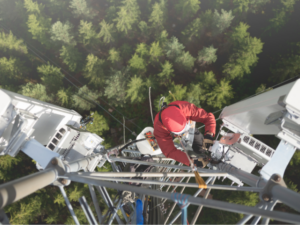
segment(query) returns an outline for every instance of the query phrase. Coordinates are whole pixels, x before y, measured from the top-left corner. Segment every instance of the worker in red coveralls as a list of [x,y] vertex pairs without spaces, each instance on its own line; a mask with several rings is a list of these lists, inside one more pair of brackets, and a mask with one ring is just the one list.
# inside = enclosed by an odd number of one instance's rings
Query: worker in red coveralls
[[[192,147],[194,152],[198,154],[202,152],[203,143],[204,139],[213,140],[214,134],[215,136],[216,123],[214,115],[211,113],[207,113],[204,109],[196,107],[195,105],[185,101],[174,101],[168,105],[162,108],[162,109],[156,116],[154,122],[154,135],[160,148],[162,152],[166,157],[171,158],[188,166],[190,166],[190,162],[185,153],[181,151],[176,148],[173,141],[173,137],[180,136],[184,133],[189,129],[188,122],[189,120],[203,123],[205,126],[205,133],[204,137],[196,128],[193,144]],[[198,167],[204,167],[202,162],[194,159],[194,164]]]

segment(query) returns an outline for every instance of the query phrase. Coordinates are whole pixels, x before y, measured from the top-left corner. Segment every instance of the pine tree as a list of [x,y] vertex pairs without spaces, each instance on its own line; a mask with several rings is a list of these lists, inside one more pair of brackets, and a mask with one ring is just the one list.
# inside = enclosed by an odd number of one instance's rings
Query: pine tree
[[122,1],[122,5],[123,5],[117,13],[118,17],[113,20],[116,22],[116,27],[118,30],[119,31],[123,32],[126,34],[132,29],[132,25],[137,22],[138,22],[140,13],[139,7],[136,1],[137,0],[124,0]]
[[188,88],[187,96],[186,97],[186,101],[192,103],[198,107],[201,107],[201,105],[200,105],[202,101],[205,101],[205,97],[203,93],[203,91],[201,87],[200,83],[196,84],[191,83]]
[[98,37],[96,32],[93,26],[92,22],[89,22],[81,20],[80,23],[79,28],[79,32],[80,42],[84,44],[85,46],[89,45],[93,45],[97,44],[98,40]]
[[38,2],[31,0],[24,0],[24,8],[28,11],[26,12],[31,13],[37,15],[41,14],[44,9],[44,6],[42,4],[38,4]]
[[42,84],[46,86],[49,93],[57,93],[58,90],[62,87],[63,83],[63,77],[64,77],[59,68],[56,67],[48,64],[49,65],[44,65],[37,67],[37,70],[41,76]]
[[235,7],[234,12],[238,12],[242,13],[243,12],[247,12],[249,11],[253,13],[257,13],[260,9],[261,7],[265,5],[265,4],[271,2],[268,0],[254,0],[250,1],[238,0],[233,0],[233,4],[236,8]]
[[170,41],[167,42],[165,46],[165,49],[166,55],[168,58],[173,60],[180,55],[181,55],[184,49],[184,46],[180,43],[179,42],[177,38],[173,36],[174,37],[171,37]]
[[211,45],[210,47],[205,47],[200,51],[198,52],[198,56],[197,60],[202,64],[200,65],[205,65],[205,64],[207,65],[213,63],[217,60],[217,54],[216,56],[217,49],[215,48]]
[[68,106],[66,105],[70,104],[70,91],[68,90],[62,89],[57,92],[57,97],[59,101],[62,106]]
[[195,14],[200,8],[200,1],[198,0],[179,0],[179,1],[175,6],[176,9],[179,14],[181,14],[181,18],[183,19],[187,19],[195,15]]
[[24,44],[22,39],[18,39],[14,36],[12,32],[10,31],[9,35],[3,32],[0,33],[0,49],[4,52],[6,52],[8,50],[13,50],[22,53],[26,54],[28,53],[27,46]]
[[100,59],[96,56],[92,54],[89,54],[87,57],[87,62],[84,71],[84,77],[88,79],[89,79],[89,83],[95,85],[93,86],[97,87],[101,86],[104,82],[104,75],[103,65],[105,61],[102,59]]
[[106,43],[111,43],[109,42],[113,41],[113,32],[114,26],[113,24],[109,24],[104,20],[102,20],[100,24],[101,28],[100,33],[98,35],[99,38],[102,38],[103,36],[103,41]]
[[165,61],[165,63],[160,65],[162,66],[162,70],[158,75],[161,81],[163,82],[160,82],[166,84],[169,83],[171,80],[173,76],[174,78],[174,73],[173,73],[174,71],[173,66],[169,61]]
[[107,121],[103,115],[100,115],[96,110],[95,112],[91,112],[92,116],[91,116],[94,120],[93,119],[93,124],[87,124],[86,128],[89,132],[94,133],[100,136],[102,136],[103,132],[109,130],[109,125]]
[[138,43],[136,50],[136,55],[137,53],[140,57],[144,57],[149,55],[149,53],[148,46],[144,43],[140,43],[139,45]]
[[216,108],[222,108],[224,105],[229,104],[230,99],[233,97],[233,93],[232,88],[229,82],[230,81],[223,80],[222,79],[218,85],[214,87],[213,91],[211,93],[207,94],[207,104]]
[[96,103],[100,103],[96,100],[100,97],[100,94],[98,92],[94,92],[92,91],[85,85],[79,89],[77,94],[72,95],[73,105],[75,107],[81,110],[87,111],[91,109],[92,108],[96,107]]
[[201,88],[203,89],[204,93],[208,93],[212,92],[213,89],[216,85],[217,87],[217,81],[215,77],[215,74],[211,71],[206,72],[202,73],[201,72],[198,76],[197,74],[196,80],[201,84]]
[[136,103],[140,103],[144,101],[145,97],[145,91],[147,91],[145,83],[144,83],[142,78],[136,76],[132,77],[128,85],[127,93],[126,97],[129,98],[132,104]]
[[260,39],[250,37],[250,34],[246,31],[249,26],[241,22],[234,30],[229,38],[235,43],[234,53],[229,57],[229,62],[223,66],[224,70],[222,71],[233,79],[237,77],[242,78],[245,73],[248,74],[251,72],[250,67],[255,64],[258,60],[257,54],[261,53],[262,51],[263,44]]
[[117,14],[118,14],[118,17],[115,19],[114,20],[116,23],[116,27],[118,30],[119,31],[124,32],[126,34],[132,29],[132,25],[134,22],[133,20],[127,12],[125,8],[123,7],[121,7]]
[[63,24],[62,22],[58,21],[52,25],[51,30],[51,39],[54,41],[60,41],[66,44],[71,45],[76,45],[76,41],[74,40],[74,36],[72,33],[72,26],[67,20],[67,22]]
[[75,72],[78,67],[80,63],[82,58],[81,53],[77,50],[79,49],[72,47],[74,46],[62,46],[62,49],[60,49],[60,57],[63,61],[68,67],[70,71]]
[[23,72],[25,69],[21,61],[13,57],[10,57],[8,60],[6,57],[2,57],[1,59],[0,57],[0,69],[1,73],[0,78],[0,84],[5,85],[5,84],[8,85],[17,80],[23,79],[22,78]]
[[163,30],[156,39],[159,43],[162,48],[165,48],[165,46],[168,41],[168,34],[166,30]]
[[71,8],[73,13],[75,17],[83,17],[81,16],[92,19],[95,15],[95,13],[93,13],[92,8],[88,6],[86,0],[72,0],[69,7]]
[[138,3],[137,4],[137,0],[124,0],[122,1],[123,7],[124,7],[126,11],[132,19],[132,21],[137,22],[139,19],[139,15],[141,14]]
[[113,63],[121,61],[120,52],[114,48],[113,48],[109,50],[109,55],[108,60],[112,62]]
[[179,64],[183,69],[187,71],[191,71],[194,65],[195,59],[195,58],[191,56],[189,52],[188,51],[184,53],[183,53],[179,56],[176,58],[175,62]]
[[157,2],[153,4],[152,9],[152,11],[148,22],[152,24],[152,28],[155,28],[157,32],[163,30],[164,26],[164,24],[166,21],[166,16],[167,11],[166,6],[166,2],[167,1],[163,0],[159,3]]
[[149,54],[150,56],[150,60],[153,62],[157,62],[159,59],[163,54],[163,50],[160,48],[159,43],[160,42],[153,42],[151,45]]
[[190,40],[194,37],[200,37],[200,34],[203,29],[203,24],[200,18],[197,18],[195,19],[190,23],[188,25],[184,30],[184,31],[181,33],[185,36]]
[[37,16],[33,14],[30,14],[28,17],[27,25],[28,27],[28,31],[32,34],[32,38],[37,40],[41,43],[47,47],[51,46],[50,45],[49,40],[49,34],[51,27],[51,18],[46,18],[42,16]]
[[150,34],[148,26],[146,22],[144,21],[140,21],[139,25],[138,26],[140,30],[142,35],[147,38],[149,35]]
[[232,21],[234,17],[232,14],[231,10],[229,11],[228,12],[222,9],[221,10],[221,15],[216,9],[213,15],[213,34],[216,35],[221,34],[224,30],[230,26],[231,22]]
[[145,60],[136,53],[135,53],[129,61],[129,63],[130,67],[137,70],[142,72],[146,70],[146,64]]
[[182,101],[186,100],[187,94],[187,87],[182,85],[183,84],[177,84],[179,85],[172,84],[171,88],[170,89],[172,90],[170,90],[173,95],[174,95],[175,99],[174,99],[172,95],[170,93],[167,97],[167,101],[169,102],[172,102],[176,100],[178,100]]
[[49,96],[46,91],[46,87],[45,86],[41,84],[37,84],[27,83],[27,84],[21,87],[21,93],[22,95],[37,99],[43,101],[48,102],[52,102],[52,97]]
[[123,106],[126,102],[126,87],[127,81],[129,74],[129,70],[130,69],[126,68],[120,71],[118,70],[111,69],[111,74],[108,80],[106,80],[106,84],[105,91],[104,95],[109,99],[110,103],[116,106]]

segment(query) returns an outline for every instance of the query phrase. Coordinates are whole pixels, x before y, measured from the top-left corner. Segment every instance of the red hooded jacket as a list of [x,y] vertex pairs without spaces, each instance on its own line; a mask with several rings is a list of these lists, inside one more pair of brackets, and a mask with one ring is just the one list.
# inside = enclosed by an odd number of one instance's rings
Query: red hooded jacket
[[[171,158],[188,166],[190,165],[189,161],[185,153],[177,149],[176,148],[173,142],[173,139],[170,133],[163,125],[159,120],[159,112],[154,119],[154,135],[162,152],[166,157]],[[196,107],[195,105],[185,101],[175,101],[169,104],[172,105],[178,105],[184,116],[185,115],[187,120],[190,120],[203,123],[205,126],[205,132],[211,132],[215,134],[216,125],[215,116],[211,113],[207,113],[204,109]]]

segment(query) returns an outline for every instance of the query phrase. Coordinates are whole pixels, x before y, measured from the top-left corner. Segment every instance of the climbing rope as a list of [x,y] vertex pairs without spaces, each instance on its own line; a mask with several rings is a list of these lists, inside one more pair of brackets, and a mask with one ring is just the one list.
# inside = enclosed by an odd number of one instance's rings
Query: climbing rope
[[181,209],[182,214],[181,215],[181,220],[182,224],[187,225],[188,221],[187,220],[187,212],[188,202],[188,198],[192,196],[184,194],[176,193],[172,193],[171,195],[171,199],[178,204],[178,205]]

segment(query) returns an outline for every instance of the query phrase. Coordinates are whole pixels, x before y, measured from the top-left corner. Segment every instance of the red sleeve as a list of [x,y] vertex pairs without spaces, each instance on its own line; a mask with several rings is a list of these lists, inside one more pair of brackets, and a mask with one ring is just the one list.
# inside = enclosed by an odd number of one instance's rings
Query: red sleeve
[[189,160],[186,155],[186,153],[179,150],[175,147],[172,137],[168,131],[161,125],[159,121],[158,122],[156,117],[155,119],[154,126],[154,135],[160,148],[162,152],[166,157],[171,158],[188,166],[190,165]]
[[215,134],[216,127],[216,123],[215,116],[211,113],[207,113],[204,109],[196,107],[195,105],[185,101],[176,101],[172,103],[169,104],[175,104],[179,105],[185,115],[186,115],[187,119],[194,121],[203,123],[205,126],[205,132],[213,132],[211,133]]

